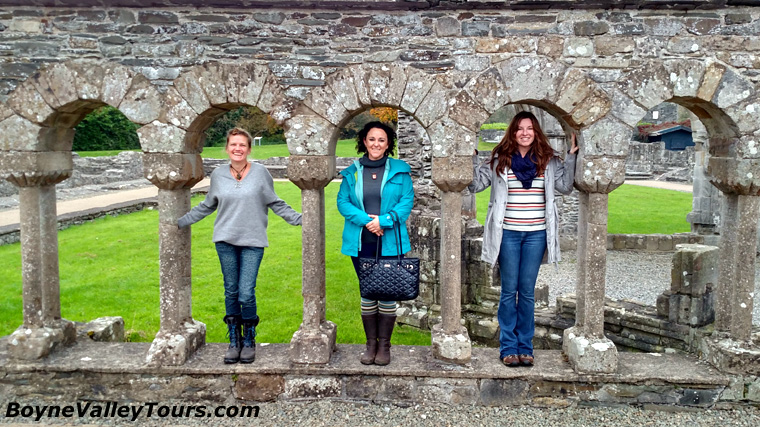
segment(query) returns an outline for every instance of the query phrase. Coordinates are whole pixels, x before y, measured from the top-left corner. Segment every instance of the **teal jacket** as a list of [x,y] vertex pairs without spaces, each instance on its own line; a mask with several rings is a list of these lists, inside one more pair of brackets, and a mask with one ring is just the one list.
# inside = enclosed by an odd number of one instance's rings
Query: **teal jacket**
[[[388,256],[397,255],[396,237],[392,231],[393,222],[388,212],[393,211],[398,215],[400,221],[401,243],[402,253],[408,252],[411,248],[406,225],[406,221],[410,214],[413,206],[414,196],[413,186],[410,174],[411,168],[406,162],[388,157],[381,187],[381,213],[378,217],[380,225],[384,230],[382,241],[381,256]],[[364,211],[363,196],[363,180],[357,178],[363,173],[363,167],[357,159],[352,165],[340,172],[343,177],[337,199],[337,205],[339,212],[345,217],[341,253],[350,256],[357,256],[361,246],[361,237],[362,229],[373,219]]]

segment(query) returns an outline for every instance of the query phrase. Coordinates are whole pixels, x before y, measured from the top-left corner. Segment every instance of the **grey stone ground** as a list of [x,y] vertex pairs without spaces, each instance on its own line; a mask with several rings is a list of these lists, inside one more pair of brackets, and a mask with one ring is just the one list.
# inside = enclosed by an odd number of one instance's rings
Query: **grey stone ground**
[[[43,418],[37,423],[32,419],[0,418],[0,423],[75,425],[130,425],[153,426],[169,425],[282,426],[303,425],[316,426],[398,426],[402,427],[477,426],[636,426],[760,426],[760,410],[756,408],[744,408],[732,410],[687,410],[664,407],[657,409],[637,408],[624,406],[606,407],[539,408],[529,407],[497,408],[474,406],[425,405],[406,407],[381,404],[365,404],[323,400],[314,402],[290,403],[267,403],[259,405],[259,414],[257,418],[174,418],[140,417],[134,422],[117,418]],[[42,404],[32,400],[19,403],[26,405]],[[8,403],[2,400],[2,411],[4,416]],[[179,406],[190,402],[179,402]],[[73,402],[59,402],[65,405]]]

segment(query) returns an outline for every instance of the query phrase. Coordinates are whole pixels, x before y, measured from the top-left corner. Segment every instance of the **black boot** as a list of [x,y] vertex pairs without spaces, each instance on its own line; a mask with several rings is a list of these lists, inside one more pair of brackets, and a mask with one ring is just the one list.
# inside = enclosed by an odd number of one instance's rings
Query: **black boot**
[[390,349],[390,341],[395,324],[396,316],[392,315],[378,314],[378,348],[374,363],[377,365],[385,365],[389,364],[391,360]]
[[378,320],[378,313],[374,313],[370,315],[363,315],[361,316],[367,342],[366,343],[366,351],[361,355],[360,362],[365,365],[369,365],[374,364],[378,346],[377,338]]
[[243,320],[243,344],[240,356],[240,363],[253,363],[255,360],[255,328],[259,322],[259,317],[253,320]]
[[228,333],[230,344],[224,356],[224,363],[229,364],[238,363],[243,343],[243,338],[241,332],[241,316],[228,315],[223,318],[223,321],[228,325]]

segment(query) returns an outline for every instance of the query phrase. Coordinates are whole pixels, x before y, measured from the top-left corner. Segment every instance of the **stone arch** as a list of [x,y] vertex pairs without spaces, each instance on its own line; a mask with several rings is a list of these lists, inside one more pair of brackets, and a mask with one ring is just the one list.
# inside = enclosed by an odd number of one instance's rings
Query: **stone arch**
[[21,131],[20,137],[8,145],[8,150],[37,151],[70,151],[73,138],[73,129],[85,116],[98,107],[110,105],[116,108],[130,120],[136,123],[145,124],[154,119],[152,115],[161,105],[159,93],[144,76],[136,74],[124,66],[117,64],[101,64],[90,61],[76,60],[53,64],[43,68],[28,79],[10,94],[7,105],[17,115],[0,121],[0,129]]
[[458,90],[446,86],[432,75],[411,67],[406,67],[396,64],[362,64],[346,68],[328,77],[324,86],[312,90],[294,112],[293,117],[285,122],[286,137],[291,155],[334,155],[338,129],[358,113],[369,108],[380,107],[392,107],[402,110],[419,122],[434,143],[434,157],[444,157],[467,151],[456,148],[464,141],[475,144],[474,131],[451,119],[449,111]]
[[253,63],[245,64],[219,63],[208,63],[191,68],[176,78],[163,95],[165,105],[157,119],[141,129],[148,142],[145,152],[180,153],[199,153],[202,149],[205,137],[204,132],[219,116],[232,109],[242,106],[253,106],[269,114],[280,123],[290,117],[291,102],[287,102],[282,89],[277,80],[266,65]]
[[[707,130],[710,156],[705,173],[711,183],[725,194],[721,231],[719,275],[716,297],[715,329],[718,333],[737,340],[749,340],[751,336],[757,242],[758,212],[760,208],[760,178],[757,173],[760,163],[758,154],[757,113],[760,109],[760,98],[754,84],[729,67],[717,61],[673,60],[651,63],[641,69],[634,70],[620,86],[621,91],[646,109],[665,101],[677,103],[691,110],[702,122]],[[724,351],[714,344],[719,352]]]

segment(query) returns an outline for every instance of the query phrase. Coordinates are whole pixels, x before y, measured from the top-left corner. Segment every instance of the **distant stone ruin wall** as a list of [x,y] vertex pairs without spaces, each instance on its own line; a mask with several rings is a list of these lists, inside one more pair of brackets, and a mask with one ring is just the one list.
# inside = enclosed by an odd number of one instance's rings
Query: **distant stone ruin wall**
[[632,141],[629,147],[629,154],[626,165],[626,170],[628,174],[647,175],[656,176],[667,175],[674,177],[667,180],[676,180],[691,183],[693,178],[695,159],[695,147],[688,147],[682,151],[666,150],[664,142],[640,143]]

